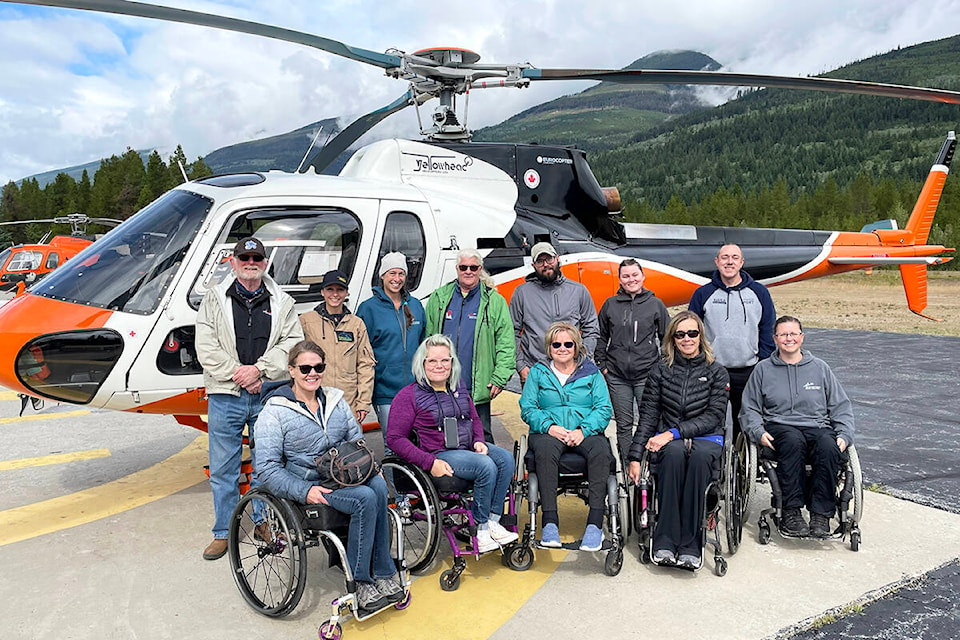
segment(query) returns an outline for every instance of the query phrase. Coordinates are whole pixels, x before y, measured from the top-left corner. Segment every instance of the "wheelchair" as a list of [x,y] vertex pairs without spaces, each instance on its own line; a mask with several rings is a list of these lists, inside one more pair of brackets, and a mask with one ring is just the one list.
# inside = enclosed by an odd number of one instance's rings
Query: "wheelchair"
[[[439,579],[441,590],[454,591],[459,588],[462,574],[466,568],[466,555],[480,556],[476,537],[477,528],[472,511],[472,481],[450,476],[434,477],[419,467],[397,457],[388,457],[383,460],[383,468],[392,470],[393,483],[388,482],[391,502],[395,502],[393,495],[404,496],[409,508],[405,514],[400,508],[403,525],[405,556],[413,573],[422,573],[431,566],[441,548],[441,533],[448,543],[454,558],[453,567],[442,572]],[[534,560],[532,549],[523,547],[516,541],[500,548],[503,564],[516,571],[529,570]],[[517,530],[512,485],[507,494],[507,508],[499,522],[509,530]]]
[[[730,557],[738,551],[741,542],[744,517],[744,496],[748,491],[748,478],[740,459],[738,448],[731,443],[733,428],[729,405],[724,433],[724,445],[719,467],[713,469],[713,476],[705,490],[704,512],[701,521],[701,536],[705,545],[714,549],[714,574],[720,577],[726,575],[728,565],[720,535],[721,523],[724,530],[727,552]],[[651,462],[648,451],[644,451],[641,463],[640,480],[634,491],[634,503],[636,511],[634,516],[635,528],[637,532],[641,564],[655,563],[653,543],[658,511],[656,465]]]
[[[600,552],[606,552],[603,570],[607,576],[616,576],[621,572],[625,541],[630,532],[630,496],[616,438],[616,429],[607,429],[605,434],[610,445],[612,462],[607,480],[604,525],[604,538]],[[536,517],[539,504],[539,483],[536,472],[534,452],[527,448],[527,436],[522,436],[519,442],[515,444],[515,458],[517,462],[516,481],[514,502],[519,505],[524,498],[529,503],[529,521],[524,527],[518,544],[520,549],[529,550],[532,562],[533,548],[542,548],[536,540],[537,521]],[[587,459],[575,451],[566,451],[560,456],[559,469],[558,495],[578,496],[585,504],[589,505],[589,484],[587,478]],[[579,551],[580,540],[561,544],[561,548],[570,551]]]
[[[850,550],[858,552],[861,540],[860,524],[863,510],[863,483],[861,466],[855,446],[851,443],[842,454],[837,479],[836,497],[838,525],[827,539],[839,539],[844,540],[849,536]],[[771,491],[771,502],[770,507],[761,511],[758,522],[758,542],[763,545],[768,544],[771,538],[771,528],[767,518],[770,517],[782,537],[799,537],[786,534],[780,528],[782,516],[782,493],[776,473],[777,462],[776,452],[751,441],[747,441],[750,458],[747,465],[750,475],[747,479],[752,485],[758,481],[762,483],[769,483]],[[808,478],[812,472],[811,462],[808,457],[804,472]],[[808,536],[803,539],[822,539]],[[753,474],[757,474],[758,480],[754,479]]]
[[[409,574],[405,563],[401,520],[393,509],[389,510],[396,541],[392,550],[404,596],[400,601],[376,611],[367,611],[359,608],[356,597],[356,584],[346,557],[346,540],[350,516],[325,505],[305,505],[274,496],[256,487],[242,496],[231,518],[228,534],[228,551],[233,577],[245,601],[257,612],[270,617],[282,617],[292,612],[302,598],[307,578],[307,549],[320,546],[325,548],[330,566],[339,566],[344,573],[345,593],[332,600],[332,616],[319,627],[318,634],[321,639],[339,639],[342,635],[343,610],[347,608],[357,621],[363,621],[390,608],[403,609],[408,607],[411,599]],[[253,517],[255,512],[264,518],[268,531],[256,526]]]

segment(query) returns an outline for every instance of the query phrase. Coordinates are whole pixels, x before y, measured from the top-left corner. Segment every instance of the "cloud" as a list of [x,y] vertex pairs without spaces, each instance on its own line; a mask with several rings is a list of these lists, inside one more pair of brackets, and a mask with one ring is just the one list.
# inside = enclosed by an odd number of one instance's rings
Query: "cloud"
[[[123,152],[126,147],[171,149],[180,142],[191,159],[227,144],[280,133],[332,116],[355,117],[390,103],[406,89],[404,83],[385,78],[381,70],[298,45],[254,36],[161,21],[0,3],[0,162],[0,182]],[[621,67],[655,50],[688,48],[706,52],[733,71],[812,75],[894,48],[953,35],[947,16],[960,14],[960,0],[932,0],[926,3],[865,0],[771,3],[765,0],[696,0],[668,5],[650,0],[606,0],[588,3],[577,0],[532,0],[520,3],[495,0],[434,6],[408,0],[387,3],[370,0],[205,1],[167,0],[168,5],[270,24],[327,37],[377,52],[393,47],[410,52],[432,46],[459,46],[480,52],[484,62],[530,62],[539,67]],[[534,104],[586,88],[585,84],[543,82],[526,89],[474,90],[469,97],[469,123],[473,128],[494,124]],[[416,115],[409,109],[382,122],[375,135],[417,136]],[[435,102],[420,109],[426,121]]]

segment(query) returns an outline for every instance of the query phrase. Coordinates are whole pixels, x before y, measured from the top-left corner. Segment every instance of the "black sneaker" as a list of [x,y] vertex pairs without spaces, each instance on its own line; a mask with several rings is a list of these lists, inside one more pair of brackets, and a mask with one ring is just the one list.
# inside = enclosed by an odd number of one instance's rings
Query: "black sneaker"
[[781,532],[790,536],[804,537],[810,535],[810,530],[799,508],[785,509],[784,508],[780,525]]
[[813,537],[822,538],[826,538],[831,535],[830,524],[830,518],[824,515],[817,513],[811,513],[810,522],[810,533]]

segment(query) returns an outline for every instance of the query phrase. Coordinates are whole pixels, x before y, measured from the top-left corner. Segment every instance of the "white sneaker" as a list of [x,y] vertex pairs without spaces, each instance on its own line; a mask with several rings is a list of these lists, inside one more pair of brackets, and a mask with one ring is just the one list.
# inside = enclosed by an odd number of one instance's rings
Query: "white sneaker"
[[518,534],[507,530],[498,522],[491,521],[487,522],[490,537],[500,545],[505,545],[515,541],[518,539]]
[[501,546],[491,536],[491,532],[487,529],[483,530],[479,530],[476,537],[477,541],[477,548],[480,554],[497,549]]

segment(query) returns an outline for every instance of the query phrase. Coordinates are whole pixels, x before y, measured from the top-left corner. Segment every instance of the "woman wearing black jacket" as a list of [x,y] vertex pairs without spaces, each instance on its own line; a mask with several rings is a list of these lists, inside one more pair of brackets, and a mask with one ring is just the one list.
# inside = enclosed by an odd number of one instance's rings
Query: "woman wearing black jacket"
[[728,399],[729,379],[726,370],[716,362],[703,334],[704,327],[698,315],[684,310],[672,319],[663,341],[664,359],[649,372],[641,405],[639,423],[629,454],[628,476],[635,482],[639,482],[641,458],[645,449],[650,452],[651,461],[657,463],[658,517],[654,534],[654,560],[659,564],[676,564],[689,569],[700,568],[703,542],[701,532],[706,488],[721,458],[723,447],[723,429]]

